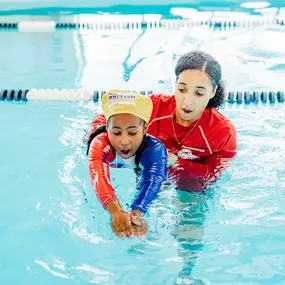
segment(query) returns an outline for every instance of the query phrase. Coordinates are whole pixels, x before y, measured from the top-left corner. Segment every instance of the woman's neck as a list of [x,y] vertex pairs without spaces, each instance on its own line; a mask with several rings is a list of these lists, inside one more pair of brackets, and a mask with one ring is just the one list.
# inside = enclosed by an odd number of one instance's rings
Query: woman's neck
[[183,120],[180,116],[178,111],[176,110],[174,119],[176,123],[180,124],[181,125],[186,127],[190,125],[198,120],[199,120],[202,115],[203,114],[201,114],[193,119],[194,120]]

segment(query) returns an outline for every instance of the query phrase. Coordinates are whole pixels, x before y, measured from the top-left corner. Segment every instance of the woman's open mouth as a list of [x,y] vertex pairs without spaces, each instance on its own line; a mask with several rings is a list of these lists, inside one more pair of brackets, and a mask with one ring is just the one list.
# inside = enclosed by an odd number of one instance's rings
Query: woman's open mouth
[[188,109],[182,108],[183,112],[187,113],[185,114],[189,114],[193,111]]

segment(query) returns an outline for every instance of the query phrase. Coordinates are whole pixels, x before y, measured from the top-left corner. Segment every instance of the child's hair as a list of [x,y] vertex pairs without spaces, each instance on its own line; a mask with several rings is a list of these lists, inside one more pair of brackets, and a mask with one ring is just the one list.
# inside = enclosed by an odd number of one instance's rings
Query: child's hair
[[102,125],[104,126],[101,126],[97,128],[90,134],[88,139],[87,142],[87,149],[86,153],[87,157],[89,155],[89,151],[91,143],[94,138],[100,134],[104,132],[108,132],[107,131],[106,125]]
[[207,108],[211,108],[212,107],[217,108],[221,106],[225,101],[226,96],[225,85],[221,78],[222,74],[220,65],[215,58],[208,54],[202,51],[192,51],[187,53],[180,57],[176,65],[175,69],[176,81],[181,73],[186,70],[201,70],[207,73],[210,78],[214,89],[218,85],[214,98],[210,99]]
[[[107,132],[107,125],[103,125],[94,130],[90,135],[87,141],[87,150],[86,155],[89,155],[89,151],[92,140],[97,136],[102,133]],[[144,135],[143,138],[142,142],[138,149],[136,153],[135,160],[136,167],[135,170],[136,173],[139,174],[139,165],[141,157],[146,145],[146,135]],[[142,120],[145,126],[145,121]]]

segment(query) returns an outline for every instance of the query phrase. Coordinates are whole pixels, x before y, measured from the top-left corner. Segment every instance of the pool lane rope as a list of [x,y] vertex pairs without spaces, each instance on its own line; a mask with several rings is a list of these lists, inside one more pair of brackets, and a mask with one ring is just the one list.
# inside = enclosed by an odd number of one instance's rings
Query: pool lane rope
[[[5,89],[0,91],[0,101],[5,102],[17,102],[22,103],[34,100],[42,101],[46,100],[63,101],[89,101],[100,102],[101,99],[106,90],[94,90],[93,92],[83,89],[69,89],[71,90],[64,89],[60,90],[56,89],[30,89],[32,90],[25,89],[21,90],[17,89],[13,89],[9,90]],[[280,90],[281,91],[232,91],[227,93],[226,102],[231,104],[235,103],[239,104],[246,103],[244,104],[257,103],[284,103],[285,99],[285,92]],[[142,95],[157,93],[155,94],[165,93],[154,90],[138,90]]]
[[212,19],[208,17],[204,19],[168,19],[125,21],[113,21],[75,22],[35,21],[1,22],[1,16],[0,18],[0,30],[34,31],[43,31],[66,30],[120,30],[154,29],[164,28],[165,29],[190,28],[195,26],[199,26],[211,28],[215,30],[232,29],[243,28],[247,29],[256,27],[285,26],[285,17],[280,17],[276,16],[272,17],[262,17],[247,16],[249,17],[237,19]]

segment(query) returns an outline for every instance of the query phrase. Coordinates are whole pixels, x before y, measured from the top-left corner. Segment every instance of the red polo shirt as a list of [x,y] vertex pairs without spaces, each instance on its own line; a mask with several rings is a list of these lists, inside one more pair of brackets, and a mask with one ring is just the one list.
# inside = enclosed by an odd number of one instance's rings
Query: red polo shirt
[[203,113],[199,121],[197,121],[186,127],[179,124],[174,121],[176,103],[173,95],[154,94],[150,96],[153,103],[153,110],[148,130],[148,133],[156,137],[162,141],[170,152],[176,155],[178,159],[175,163],[169,170],[169,176],[177,181],[177,188],[181,190],[196,191],[200,191],[206,188],[210,182],[212,182],[219,178],[222,172],[228,165],[237,152],[237,135],[236,130],[231,121],[214,108],[206,108]]

